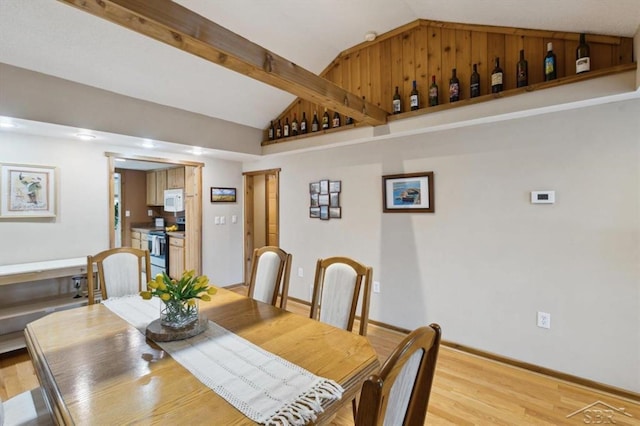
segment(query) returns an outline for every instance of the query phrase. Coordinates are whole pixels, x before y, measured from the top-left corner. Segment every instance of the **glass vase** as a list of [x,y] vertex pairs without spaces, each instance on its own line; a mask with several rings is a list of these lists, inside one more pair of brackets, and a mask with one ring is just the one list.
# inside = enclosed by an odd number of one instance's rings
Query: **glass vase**
[[161,325],[172,328],[177,329],[185,327],[198,320],[198,299],[184,300],[169,299],[171,300],[161,302],[160,315]]

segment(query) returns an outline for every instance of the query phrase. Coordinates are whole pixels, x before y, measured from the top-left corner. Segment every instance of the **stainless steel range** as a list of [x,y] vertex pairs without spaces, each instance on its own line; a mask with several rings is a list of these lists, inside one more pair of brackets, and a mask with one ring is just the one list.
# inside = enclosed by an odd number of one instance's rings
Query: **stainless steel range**
[[148,249],[150,254],[151,272],[149,279],[153,279],[158,273],[167,272],[168,264],[168,243],[166,232],[162,231],[150,231],[148,235]]
[[[150,254],[151,272],[150,279],[154,279],[157,274],[164,272],[168,273],[170,260],[169,258],[168,239],[167,232],[160,230],[155,231],[150,231],[148,235],[148,249]],[[185,230],[185,217],[176,217],[176,223],[179,232]]]

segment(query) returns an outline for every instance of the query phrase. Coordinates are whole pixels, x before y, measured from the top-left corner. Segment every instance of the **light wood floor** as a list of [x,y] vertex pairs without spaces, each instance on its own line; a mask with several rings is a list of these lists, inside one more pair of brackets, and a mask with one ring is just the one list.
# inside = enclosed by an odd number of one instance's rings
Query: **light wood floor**
[[[595,424],[640,425],[640,400],[626,399],[466,353],[445,346],[441,347],[426,423],[437,425],[535,425],[572,425]],[[0,356],[0,397],[4,400],[24,391],[38,387],[38,382],[26,351],[17,351]],[[373,325],[369,325],[368,336],[382,363],[405,335]],[[334,420],[333,425],[352,425],[353,421],[350,403]],[[307,316],[310,311],[307,305],[290,301],[287,310]],[[581,412],[569,418],[567,416],[598,401],[619,409],[623,409],[631,418],[602,404],[594,405],[589,412]],[[246,289],[239,287],[234,290],[243,294]]]

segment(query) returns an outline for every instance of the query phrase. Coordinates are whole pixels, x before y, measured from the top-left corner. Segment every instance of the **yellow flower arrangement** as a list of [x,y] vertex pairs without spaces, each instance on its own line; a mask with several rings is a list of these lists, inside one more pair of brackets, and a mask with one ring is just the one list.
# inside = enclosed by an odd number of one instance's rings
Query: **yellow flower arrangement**
[[179,280],[172,279],[164,272],[156,275],[155,279],[147,283],[148,290],[140,292],[140,295],[143,299],[148,300],[155,296],[159,298],[164,302],[161,311],[161,318],[163,325],[167,325],[175,327],[181,327],[197,319],[198,311],[196,298],[207,302],[211,300],[210,296],[216,293],[217,289],[209,285],[209,281],[207,275],[196,276],[194,270],[184,272]]
[[159,297],[162,301],[178,300],[187,301],[192,300],[194,304],[196,298],[206,301],[210,301],[210,295],[216,294],[217,289],[209,285],[209,281],[207,275],[196,276],[194,270],[184,272],[180,280],[171,279],[165,272],[156,275],[155,280],[150,281],[146,284],[149,290],[140,292],[142,298],[148,300],[155,296]]

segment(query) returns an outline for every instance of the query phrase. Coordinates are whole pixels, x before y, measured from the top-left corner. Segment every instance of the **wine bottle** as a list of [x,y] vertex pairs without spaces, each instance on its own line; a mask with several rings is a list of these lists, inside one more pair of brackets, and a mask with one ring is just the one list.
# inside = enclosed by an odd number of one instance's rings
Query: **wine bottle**
[[413,88],[410,94],[410,106],[411,110],[415,110],[419,109],[419,93],[417,89],[416,82],[416,80],[413,80]]
[[271,120],[269,129],[268,130],[268,138],[269,140],[273,140],[275,137],[275,129],[274,125],[273,120]]
[[524,87],[528,85],[528,63],[524,57],[524,50],[520,50],[520,55],[519,60],[516,66],[517,87]]
[[439,96],[438,87],[436,83],[436,76],[432,74],[432,82],[429,88],[429,105],[432,106],[437,106],[439,103]]
[[294,113],[293,120],[291,124],[291,132],[292,136],[295,136],[299,134],[297,116],[296,118],[296,113]]
[[449,101],[450,103],[454,102],[459,101],[460,95],[460,87],[459,80],[457,74],[456,68],[452,68],[452,75],[449,84]]
[[401,99],[398,86],[396,86],[395,89],[395,93],[393,97],[392,109],[393,113],[393,114],[397,114],[401,113]]
[[351,116],[347,116],[345,120],[345,125],[349,125],[353,124],[353,118]]
[[479,96],[480,96],[480,77],[478,72],[477,71],[477,64],[473,64],[473,71],[470,78],[470,97],[473,98]]
[[276,139],[280,139],[282,136],[282,128],[281,121],[282,120],[278,119],[278,125],[276,128]]
[[322,130],[327,129],[330,127],[329,122],[330,120],[328,112],[326,106],[324,109],[324,113],[322,119]]
[[499,57],[496,57],[495,60],[494,68],[491,75],[491,89],[492,93],[498,93],[503,90],[503,71],[501,67],[500,68]]
[[283,137],[285,137],[285,138],[290,136],[290,126],[289,122],[288,117],[286,117],[283,132]]
[[317,115],[317,111],[314,111],[314,116],[312,122],[312,127],[311,131],[313,132],[317,132],[319,129],[319,123]]
[[589,45],[585,42],[585,34],[581,32],[580,37],[580,41],[578,46],[576,50],[576,73],[578,74],[590,71],[590,49]]
[[306,134],[308,130],[307,127],[307,125],[306,112],[303,112],[302,121],[301,119],[300,126],[300,133],[302,134]]
[[548,81],[553,80],[557,78],[556,60],[556,56],[553,50],[552,42],[547,42],[547,53],[544,59],[544,81]]
[[332,128],[335,128],[340,127],[341,123],[341,121],[340,114],[336,111],[335,111],[333,116],[332,123]]

